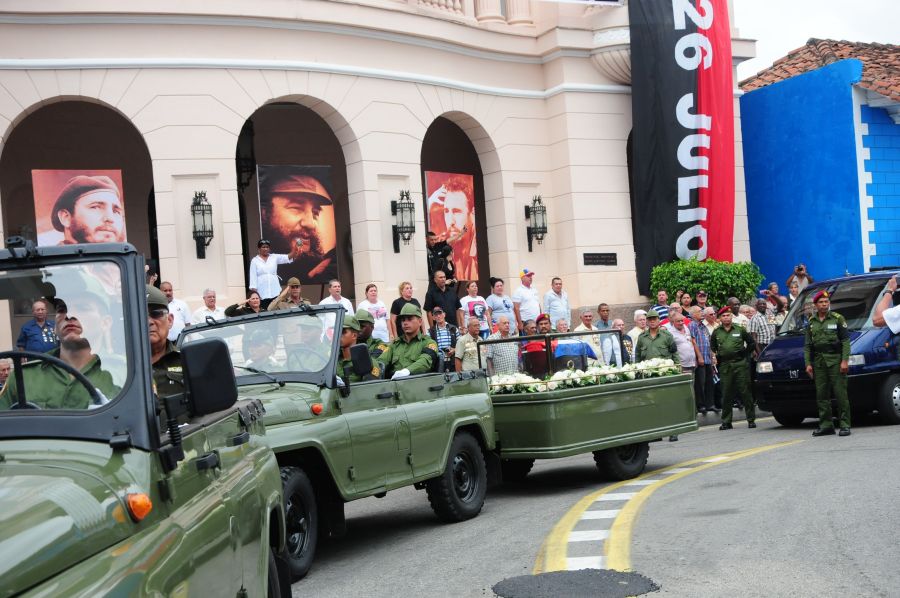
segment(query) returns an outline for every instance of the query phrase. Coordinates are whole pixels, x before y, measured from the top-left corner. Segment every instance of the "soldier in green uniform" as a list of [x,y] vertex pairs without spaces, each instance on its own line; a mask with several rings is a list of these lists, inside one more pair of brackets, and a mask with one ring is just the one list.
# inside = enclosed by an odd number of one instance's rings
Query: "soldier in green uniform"
[[813,436],[833,435],[835,431],[832,419],[831,394],[833,390],[838,408],[840,436],[850,436],[850,411],[847,390],[847,378],[849,367],[850,346],[848,328],[845,318],[838,313],[830,311],[830,297],[824,289],[812,296],[816,312],[810,319],[806,329],[804,348],[804,355],[807,374],[815,381],[817,406],[819,415],[819,428],[813,432]]
[[284,332],[288,369],[303,372],[317,372],[327,365],[331,355],[331,344],[323,341],[323,333],[322,320],[318,317],[311,315],[304,315],[297,318],[291,318],[286,322],[297,331]]
[[168,334],[175,317],[168,311],[168,300],[163,292],[151,285],[146,285],[146,292],[148,311],[148,323],[151,351],[152,376],[155,392],[158,398],[162,398],[184,392],[183,376],[180,355],[174,344],[168,340]]
[[718,313],[721,320],[721,326],[715,329],[710,336],[710,349],[715,354],[717,367],[722,386],[722,395],[727,399],[723,401],[720,430],[733,429],[732,421],[733,409],[731,397],[739,397],[743,404],[749,428],[756,428],[754,404],[750,387],[748,356],[756,352],[756,345],[752,336],[743,327],[733,324],[733,314],[729,306],[724,306]]
[[355,316],[348,315],[343,318],[342,333],[340,339],[340,345],[341,355],[338,364],[337,374],[345,381],[350,382],[358,382],[365,379],[354,372],[353,368],[353,364],[350,353],[350,347],[358,343],[358,337],[361,329],[360,324]]
[[648,329],[641,333],[638,338],[635,350],[635,361],[638,362],[653,358],[671,359],[677,364],[681,363],[674,338],[668,330],[660,327],[659,312],[651,309],[646,314]]
[[415,374],[427,373],[433,371],[433,366],[438,363],[438,350],[436,342],[428,336],[421,333],[421,325],[422,315],[418,306],[410,303],[403,307],[398,318],[402,333],[392,341],[379,360],[387,375],[391,375],[391,380]]
[[389,346],[381,340],[371,335],[374,329],[374,318],[368,310],[364,309],[360,309],[356,311],[355,317],[359,324],[360,330],[358,337],[358,342],[366,344],[373,361],[376,361]]
[[[58,358],[82,373],[107,401],[115,399],[121,389],[114,384],[111,374],[103,368],[99,357],[92,351],[90,339],[94,339],[98,343],[111,324],[109,313],[109,298],[96,280],[85,278],[82,282],[82,289],[63,298],[55,298],[56,322],[56,332],[61,344],[47,354]],[[47,361],[34,360],[23,364],[22,371],[26,400],[43,409],[88,409],[92,403],[88,390],[68,372]],[[7,389],[0,398],[0,409],[7,409],[19,401],[16,377],[9,376]]]

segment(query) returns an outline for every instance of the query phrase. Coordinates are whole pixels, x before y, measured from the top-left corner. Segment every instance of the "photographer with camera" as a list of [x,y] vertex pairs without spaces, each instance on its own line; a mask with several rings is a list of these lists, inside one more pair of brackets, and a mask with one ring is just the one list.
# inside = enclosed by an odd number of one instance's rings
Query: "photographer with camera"
[[439,306],[435,306],[431,311],[431,315],[433,324],[429,332],[432,338],[438,344],[438,352],[444,363],[443,371],[455,372],[455,348],[459,335],[458,328],[446,321],[446,314],[443,308]]
[[789,277],[786,282],[787,287],[790,289],[792,283],[796,282],[798,286],[798,290],[801,291],[809,284],[814,282],[814,280],[809,274],[804,264],[802,262],[795,267],[793,272]]

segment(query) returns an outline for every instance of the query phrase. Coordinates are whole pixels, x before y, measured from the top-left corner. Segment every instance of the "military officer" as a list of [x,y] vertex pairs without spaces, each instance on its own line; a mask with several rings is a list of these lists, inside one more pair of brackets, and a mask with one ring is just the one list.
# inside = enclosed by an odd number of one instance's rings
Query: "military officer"
[[359,321],[355,316],[348,315],[343,318],[342,331],[340,339],[340,346],[341,354],[338,365],[338,374],[344,381],[351,382],[357,382],[363,380],[364,378],[356,374],[353,369],[353,365],[350,353],[350,347],[357,344],[361,328]]
[[373,317],[369,311],[365,309],[358,309],[355,315],[360,327],[358,338],[358,342],[366,344],[373,361],[376,361],[389,346],[379,338],[372,336],[375,322]]
[[638,336],[635,351],[635,361],[638,362],[653,358],[671,359],[677,364],[681,363],[674,338],[668,330],[660,327],[660,316],[656,310],[650,309],[646,315],[648,328]]
[[840,429],[839,436],[850,436],[850,412],[847,391],[847,378],[849,367],[850,346],[848,328],[845,318],[838,313],[830,311],[830,299],[826,290],[819,290],[813,297],[815,312],[807,324],[804,346],[804,355],[807,374],[814,380],[816,389],[816,399],[819,416],[819,428],[813,432],[813,436],[833,435],[835,431],[832,419],[831,395],[833,391],[837,403]]
[[718,371],[722,386],[723,396],[729,399],[723,401],[720,430],[733,429],[732,421],[733,407],[731,397],[739,397],[743,404],[749,428],[756,428],[754,404],[750,388],[748,357],[756,352],[756,345],[754,339],[746,329],[733,323],[733,312],[729,306],[724,306],[718,313],[722,324],[710,334],[710,350],[715,354]]
[[146,285],[146,292],[148,311],[148,323],[151,351],[152,376],[154,385],[154,391],[158,397],[162,398],[184,392],[182,367],[180,353],[172,342],[168,340],[168,334],[175,318],[168,310],[168,299],[162,291],[151,285]]
[[320,371],[328,363],[331,353],[331,347],[330,343],[323,342],[323,321],[318,317],[310,315],[303,315],[296,319],[292,318],[288,320],[288,325],[296,327],[296,332],[284,333],[287,356],[287,366],[289,370],[308,372]]
[[419,374],[431,372],[433,367],[438,361],[438,348],[436,342],[428,336],[421,333],[422,314],[419,307],[411,303],[403,306],[398,318],[402,333],[392,341],[379,360],[384,370],[388,375],[392,374],[391,380],[415,374]]

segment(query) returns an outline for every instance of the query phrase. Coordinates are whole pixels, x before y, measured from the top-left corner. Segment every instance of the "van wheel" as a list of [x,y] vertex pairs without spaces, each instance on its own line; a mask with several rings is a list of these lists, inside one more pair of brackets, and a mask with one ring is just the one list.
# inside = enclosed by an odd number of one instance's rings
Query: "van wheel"
[[281,587],[278,569],[273,547],[269,546],[268,550],[267,591],[267,598],[281,598]]
[[649,456],[649,444],[645,442],[636,443],[593,452],[594,460],[599,471],[606,478],[614,480],[622,480],[634,478],[643,472]]
[[893,425],[900,424],[900,375],[895,374],[888,377],[883,384],[880,397],[879,395],[878,411],[881,418],[884,423]]
[[781,426],[791,428],[800,426],[805,419],[805,417],[801,415],[794,415],[786,414],[781,412],[773,411],[772,416]]
[[281,467],[281,475],[285,505],[285,521],[287,537],[287,554],[291,577],[294,581],[305,576],[311,567],[314,558],[318,537],[318,511],[312,484],[304,471],[297,467]]
[[534,465],[535,459],[502,459],[501,464],[502,480],[505,482],[519,482],[524,481]]
[[478,442],[470,433],[460,431],[453,439],[444,472],[440,476],[426,481],[426,492],[432,508],[439,519],[446,522],[457,522],[466,520],[477,516],[481,510],[485,499],[487,484],[487,472],[483,453]]

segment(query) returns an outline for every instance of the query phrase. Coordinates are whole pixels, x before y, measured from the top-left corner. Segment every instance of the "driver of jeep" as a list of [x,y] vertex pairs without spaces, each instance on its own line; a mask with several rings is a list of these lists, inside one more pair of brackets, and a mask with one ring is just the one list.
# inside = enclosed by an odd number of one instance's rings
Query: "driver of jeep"
[[[112,322],[109,313],[109,299],[96,281],[85,280],[85,289],[64,299],[56,298],[54,302],[56,314],[55,326],[61,345],[47,354],[58,358],[83,374],[106,400],[113,400],[121,389],[114,384],[112,376],[107,370],[102,369],[100,359],[92,350],[89,338],[100,339],[107,334]],[[67,371],[47,361],[35,360],[23,364],[22,372],[25,389],[25,400],[43,409],[86,409],[91,406],[92,400],[86,388]],[[0,408],[6,409],[19,402],[15,376],[10,376],[7,391],[0,398]]]
[[292,318],[288,320],[291,326],[296,326],[296,332],[285,334],[285,338],[292,337],[300,342],[288,345],[286,339],[287,369],[292,371],[311,372],[319,371],[329,362],[331,344],[323,342],[323,335],[322,320],[315,316],[304,315],[296,319]]
[[280,365],[274,357],[275,347],[275,339],[269,330],[258,329],[251,332],[246,338],[244,353],[245,360],[244,367],[249,367],[268,372],[273,370],[280,369]]

